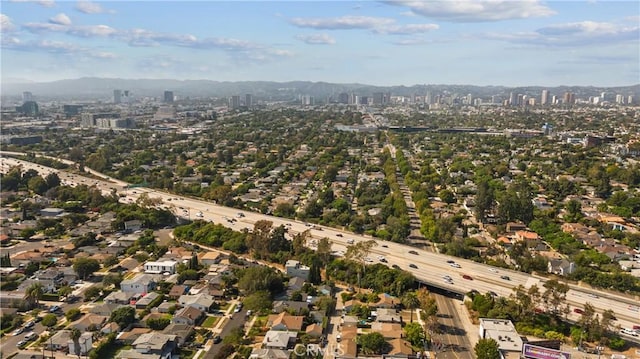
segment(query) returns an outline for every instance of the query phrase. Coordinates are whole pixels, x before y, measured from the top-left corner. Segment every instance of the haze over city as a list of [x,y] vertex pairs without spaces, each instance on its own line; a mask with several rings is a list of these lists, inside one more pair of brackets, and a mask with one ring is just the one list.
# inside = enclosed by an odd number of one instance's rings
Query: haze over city
[[636,1],[496,1],[488,2],[466,1],[427,2],[415,1],[304,1],[292,2],[246,1],[242,2],[208,1],[185,2],[167,1],[57,2],[52,0],[32,1],[2,1],[1,19],[2,41],[2,83],[39,82],[86,77],[165,79],[206,79],[224,81],[324,81],[338,83],[362,83],[382,86],[423,84],[427,83],[518,86],[535,85],[624,86],[638,83],[640,78],[640,9]]

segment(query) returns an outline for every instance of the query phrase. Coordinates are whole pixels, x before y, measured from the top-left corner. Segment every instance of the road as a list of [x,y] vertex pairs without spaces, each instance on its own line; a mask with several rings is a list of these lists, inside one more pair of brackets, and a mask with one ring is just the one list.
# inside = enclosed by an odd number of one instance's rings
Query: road
[[[500,296],[508,296],[513,292],[513,288],[521,285],[526,288],[536,285],[541,289],[546,279],[520,272],[497,268],[467,260],[430,252],[398,243],[377,241],[378,245],[371,250],[369,257],[371,262],[376,262],[378,256],[384,256],[389,266],[395,265],[410,272],[420,281],[427,284],[463,294],[473,289],[483,293],[491,291]],[[272,221],[274,226],[284,225],[290,233],[298,233],[308,230],[313,239],[328,238],[333,242],[332,251],[345,251],[349,240],[358,241],[374,240],[371,236],[359,235],[333,228],[313,225],[308,223],[225,207],[198,199],[194,199],[147,188],[126,189],[123,182],[114,183],[107,181],[84,178],[77,175],[69,176],[64,172],[27,162],[9,158],[1,158],[0,170],[5,170],[10,166],[20,164],[26,169],[32,168],[44,174],[54,171],[60,173],[60,177],[73,184],[81,183],[94,185],[105,193],[110,193],[114,189],[125,196],[120,200],[131,202],[137,200],[143,193],[162,202],[161,207],[171,209],[179,216],[191,219],[200,219],[221,224],[238,231],[245,229],[251,230],[258,220]],[[640,324],[640,314],[636,310],[640,297],[631,297],[599,291],[570,284],[570,289],[567,295],[567,303],[574,307],[583,306],[587,300],[601,313],[607,309],[613,310],[621,327],[630,327]],[[443,280],[444,275],[452,276],[452,282],[448,283]],[[454,267],[446,261],[454,261],[460,267]],[[509,276],[508,280],[500,278],[504,275]],[[472,279],[464,279],[463,275],[468,275]]]
[[[246,309],[242,309],[239,313],[233,313],[231,318],[224,326],[222,330],[219,334],[221,338],[225,338],[232,330],[236,328],[243,327],[245,323],[246,319]],[[220,343],[212,345],[210,350],[203,356],[203,359],[213,359],[220,349],[223,344],[221,341]]]
[[460,318],[460,309],[455,306],[463,306],[462,311],[467,309],[461,301],[452,300],[445,295],[432,292],[431,295],[435,298],[438,308],[439,333],[433,333],[432,347],[431,350],[436,353],[437,358],[446,359],[474,359],[473,346],[469,340],[469,336],[474,336],[478,333],[469,333],[464,329],[465,327]]

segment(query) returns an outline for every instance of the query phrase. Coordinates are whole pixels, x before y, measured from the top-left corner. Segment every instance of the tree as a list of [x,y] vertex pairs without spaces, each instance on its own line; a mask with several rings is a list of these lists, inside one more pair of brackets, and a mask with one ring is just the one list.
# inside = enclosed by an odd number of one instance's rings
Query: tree
[[483,338],[478,341],[474,348],[474,351],[477,359],[499,359],[500,355],[498,343],[492,338]]
[[103,278],[102,282],[103,286],[108,287],[112,285],[117,288],[120,284],[124,278],[122,274],[112,273],[110,273],[103,277]]
[[73,264],[73,268],[81,279],[82,278],[85,279],[94,272],[98,271],[100,268],[100,264],[96,259],[90,258],[82,258],[82,257],[75,260]]
[[557,279],[553,279],[544,283],[543,286],[546,289],[543,296],[546,304],[548,308],[550,308],[553,314],[556,315],[559,313],[559,306],[565,301],[569,286],[564,283],[560,283]]
[[413,323],[413,313],[414,309],[419,307],[421,303],[418,297],[415,292],[407,292],[401,299],[402,303],[405,308],[410,309],[410,322]]
[[160,318],[151,318],[147,319],[146,323],[147,327],[148,327],[153,330],[162,330],[166,328],[171,322],[171,319],[167,317],[164,317]]
[[249,295],[243,300],[243,303],[246,308],[252,310],[255,312],[271,309],[272,305],[271,295],[267,290],[263,290],[256,292]]
[[45,177],[45,181],[48,187],[48,188],[52,188],[56,187],[60,185],[61,181],[57,173],[55,172],[51,172]]
[[423,340],[425,340],[425,333],[422,327],[419,323],[415,322],[411,322],[406,325],[404,329],[405,339],[410,342],[412,346],[417,347],[422,346]]
[[85,290],[84,295],[85,302],[93,299],[101,295],[102,288],[101,286],[97,286],[93,285],[95,286],[91,286]]
[[129,306],[127,306],[118,308],[112,312],[109,321],[117,323],[121,328],[125,328],[134,322],[136,313],[134,308]]
[[44,288],[42,284],[38,282],[33,282],[26,290],[24,299],[29,305],[31,307],[37,306],[44,293]]
[[365,355],[379,355],[387,352],[389,348],[389,345],[382,334],[375,332],[366,334],[360,335],[357,340],[359,345],[361,346],[361,349]]
[[438,195],[442,201],[446,203],[451,204],[456,202],[456,198],[454,193],[451,190],[445,189],[438,192]]
[[81,338],[81,333],[79,329],[75,327],[71,329],[70,335],[70,339],[73,341],[74,345],[74,353],[78,355],[78,358],[80,358],[81,350],[79,340],[80,336]]
[[0,267],[12,267],[11,262],[10,255],[9,257],[9,252],[8,252],[0,258]]
[[77,308],[71,308],[65,313],[65,317],[69,323],[70,322],[76,320],[81,315],[81,311]]
[[58,289],[58,293],[60,297],[68,297],[73,291],[73,290],[70,286],[66,285],[64,286],[63,286]]
[[43,318],[41,322],[42,325],[48,328],[49,328],[49,330],[56,325],[58,320],[56,315],[54,314],[46,314]]
[[373,247],[377,246],[377,242],[374,240],[370,240],[366,241],[361,241],[356,243],[352,245],[347,245],[347,250],[344,257],[348,260],[354,261],[360,264],[357,268],[358,272],[358,287],[360,287],[361,276],[364,274],[365,268],[365,260]]

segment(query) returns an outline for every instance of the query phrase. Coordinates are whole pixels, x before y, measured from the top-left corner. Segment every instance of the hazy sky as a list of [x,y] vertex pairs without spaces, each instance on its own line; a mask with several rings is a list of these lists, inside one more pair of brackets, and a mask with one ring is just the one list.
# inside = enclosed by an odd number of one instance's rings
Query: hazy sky
[[263,80],[268,81],[303,80],[380,85],[459,84],[516,86],[525,85],[581,85],[614,86],[640,83],[640,4],[637,0],[617,1],[572,1],[546,2],[534,0],[366,1],[125,1],[104,2],[40,0],[1,0],[0,16],[2,34],[1,73],[3,82],[44,81],[91,76],[129,78],[207,79],[225,81]]

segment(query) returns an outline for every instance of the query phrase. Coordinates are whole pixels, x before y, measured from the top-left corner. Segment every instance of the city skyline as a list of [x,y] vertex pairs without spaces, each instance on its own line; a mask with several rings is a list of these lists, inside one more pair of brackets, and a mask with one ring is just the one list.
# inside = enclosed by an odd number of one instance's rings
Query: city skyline
[[69,2],[12,0],[2,2],[1,19],[2,39],[2,82],[42,82],[81,77],[204,79],[223,81],[322,81],[338,83],[362,83],[383,86],[425,84],[429,83],[516,86],[534,85],[545,86],[623,86],[640,83],[640,9],[634,1],[599,2],[595,1],[542,2],[537,0],[515,1],[451,1],[277,2],[255,1],[233,2],[207,1],[182,2],[154,1]]

